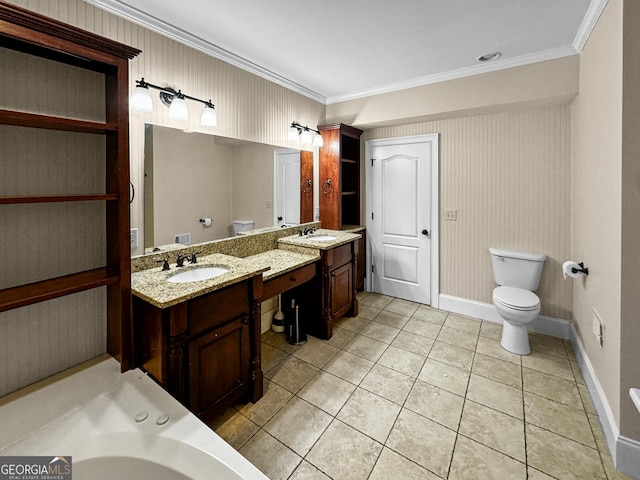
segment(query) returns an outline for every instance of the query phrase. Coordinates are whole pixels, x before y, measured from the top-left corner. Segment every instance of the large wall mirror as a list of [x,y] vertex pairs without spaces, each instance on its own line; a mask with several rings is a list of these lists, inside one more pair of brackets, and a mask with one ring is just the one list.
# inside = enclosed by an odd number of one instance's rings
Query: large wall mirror
[[[234,236],[233,220],[254,221],[254,228],[277,227],[313,221],[313,153],[212,135],[147,124],[145,128],[144,193],[144,244],[146,253],[155,247],[179,243],[199,243]],[[211,226],[205,226],[199,221],[206,218],[212,218]],[[182,236],[180,242],[176,241],[176,236]]]

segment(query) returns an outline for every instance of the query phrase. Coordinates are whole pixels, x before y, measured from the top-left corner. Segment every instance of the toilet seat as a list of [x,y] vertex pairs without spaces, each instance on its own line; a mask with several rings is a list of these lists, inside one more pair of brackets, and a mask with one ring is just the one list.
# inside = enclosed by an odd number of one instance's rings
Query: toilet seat
[[538,309],[540,306],[540,299],[531,291],[519,288],[505,286],[501,286],[494,289],[493,294],[494,303],[498,303],[503,307],[519,311],[532,311]]

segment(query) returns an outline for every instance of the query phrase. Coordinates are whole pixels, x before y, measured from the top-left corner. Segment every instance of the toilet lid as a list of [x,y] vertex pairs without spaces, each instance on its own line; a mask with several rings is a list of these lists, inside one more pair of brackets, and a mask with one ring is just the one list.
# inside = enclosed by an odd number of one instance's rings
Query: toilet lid
[[493,290],[493,299],[506,307],[518,310],[533,310],[539,307],[540,303],[539,298],[532,292],[528,290],[513,287],[501,286]]

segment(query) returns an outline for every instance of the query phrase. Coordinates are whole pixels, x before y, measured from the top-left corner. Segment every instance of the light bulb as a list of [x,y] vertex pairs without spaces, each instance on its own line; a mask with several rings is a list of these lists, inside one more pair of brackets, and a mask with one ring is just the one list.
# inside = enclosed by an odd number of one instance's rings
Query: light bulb
[[168,115],[170,119],[184,121],[188,120],[188,111],[185,99],[177,95],[172,101],[170,106]]
[[153,110],[152,99],[148,87],[137,86],[134,90],[131,96],[130,103],[130,107],[134,110],[142,112],[152,112]]
[[300,138],[300,142],[303,144],[308,145],[312,143],[312,140],[310,132],[307,130],[305,130],[301,133]]
[[214,107],[209,105],[205,105],[201,117],[201,125],[206,126],[213,126],[213,127],[217,126],[217,113]]
[[297,128],[296,127],[292,125],[289,129],[288,132],[288,140],[294,140],[298,139],[299,132]]
[[320,134],[316,134],[313,139],[313,146],[320,147],[324,146],[323,145],[323,139],[321,135]]

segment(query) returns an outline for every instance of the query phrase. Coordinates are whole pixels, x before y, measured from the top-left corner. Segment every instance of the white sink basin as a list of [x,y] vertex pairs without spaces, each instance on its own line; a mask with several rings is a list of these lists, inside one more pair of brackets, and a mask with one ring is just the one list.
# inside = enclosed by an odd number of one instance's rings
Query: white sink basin
[[316,241],[331,241],[336,240],[337,237],[333,235],[317,234],[319,235],[311,235],[307,237],[307,240]]
[[203,268],[198,268],[184,271],[167,278],[167,281],[173,283],[187,283],[212,279],[224,274],[230,271],[224,267],[205,267]]

